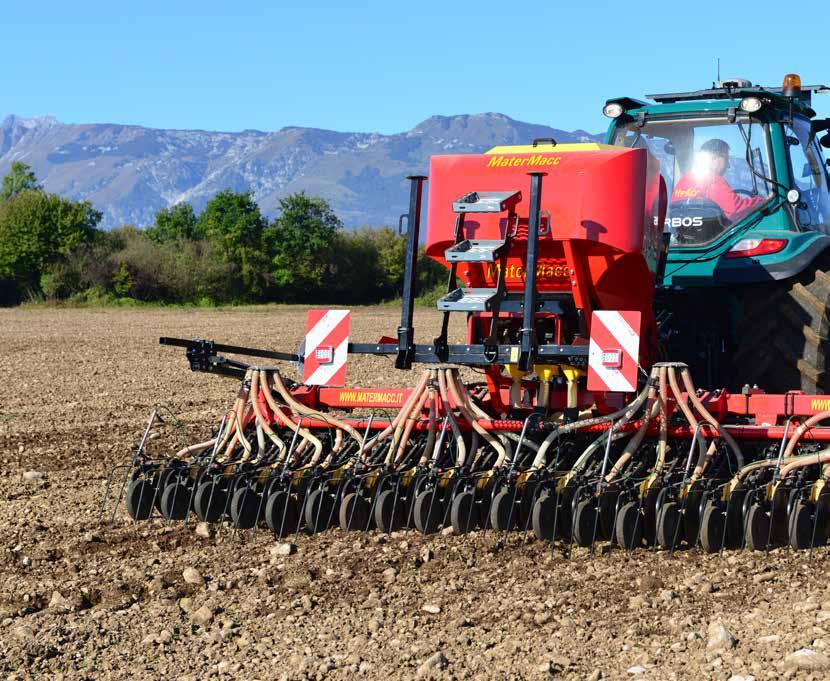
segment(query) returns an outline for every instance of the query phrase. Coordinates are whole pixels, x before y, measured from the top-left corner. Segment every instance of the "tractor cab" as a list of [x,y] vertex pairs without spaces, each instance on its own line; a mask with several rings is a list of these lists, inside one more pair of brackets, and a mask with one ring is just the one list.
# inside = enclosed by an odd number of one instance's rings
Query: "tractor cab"
[[801,86],[799,77],[790,73],[781,88],[763,88],[741,79],[717,83],[710,89],[693,92],[649,95],[654,104],[629,98],[608,99],[603,111],[612,121],[607,138],[608,144],[648,150],[649,183],[657,185],[662,177],[668,191],[668,206],[664,226],[670,245],[665,284],[703,286],[787,278],[809,263],[817,252],[830,246],[830,197],[827,168],[822,147],[830,148],[830,120],[818,120],[811,106],[813,94],[830,91],[826,86]]

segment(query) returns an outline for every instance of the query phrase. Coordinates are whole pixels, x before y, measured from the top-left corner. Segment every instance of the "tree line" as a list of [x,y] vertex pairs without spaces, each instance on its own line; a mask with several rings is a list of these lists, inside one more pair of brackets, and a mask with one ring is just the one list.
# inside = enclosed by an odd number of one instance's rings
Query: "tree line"
[[[346,230],[326,200],[300,192],[281,198],[276,218],[265,217],[250,192],[220,191],[197,213],[189,203],[180,203],[156,213],[154,224],[143,230],[130,225],[107,231],[98,227],[103,215],[87,201],[74,201],[46,192],[28,166],[15,161],[0,185],[0,304],[11,305],[27,300],[51,300],[82,304],[122,304],[136,302],[205,305],[276,302],[372,304],[399,297],[403,278],[405,238],[389,227]],[[434,301],[446,271],[420,253],[418,286],[425,302]]]

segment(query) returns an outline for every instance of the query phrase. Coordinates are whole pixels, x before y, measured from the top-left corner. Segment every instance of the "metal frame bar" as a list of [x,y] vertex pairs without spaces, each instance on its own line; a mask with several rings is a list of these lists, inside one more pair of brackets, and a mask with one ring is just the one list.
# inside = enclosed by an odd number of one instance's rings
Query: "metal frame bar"
[[542,179],[546,174],[542,172],[530,172],[531,184],[529,202],[529,218],[527,232],[527,248],[525,268],[525,280],[523,304],[523,318],[519,336],[520,344],[517,364],[521,371],[530,371],[537,355],[537,342],[535,330],[536,303],[537,295],[536,284],[539,229],[540,225],[541,205]]
[[407,369],[411,368],[414,352],[414,335],[413,320],[420,224],[421,201],[425,176],[416,175],[407,177],[411,181],[409,209],[407,227],[407,245],[406,249],[401,314],[401,323],[398,329],[398,347],[395,365],[397,369]]

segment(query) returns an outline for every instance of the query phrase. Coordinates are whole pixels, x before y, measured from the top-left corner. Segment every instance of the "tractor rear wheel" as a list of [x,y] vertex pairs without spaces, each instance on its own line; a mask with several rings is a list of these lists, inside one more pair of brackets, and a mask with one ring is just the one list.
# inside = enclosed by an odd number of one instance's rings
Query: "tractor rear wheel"
[[830,354],[830,318],[827,313],[830,302],[830,251],[825,251],[816,258],[813,263],[795,277],[767,284],[748,285],[742,289],[743,316],[737,325],[736,344],[733,360],[736,384],[757,384],[768,392],[784,392],[797,389],[814,394],[827,394],[830,390],[830,372],[827,365]]

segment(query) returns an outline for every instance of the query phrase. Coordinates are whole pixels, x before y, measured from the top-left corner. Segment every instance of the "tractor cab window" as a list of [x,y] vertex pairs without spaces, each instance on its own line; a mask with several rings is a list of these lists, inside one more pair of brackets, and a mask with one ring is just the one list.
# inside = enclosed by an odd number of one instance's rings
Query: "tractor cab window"
[[801,200],[796,210],[796,218],[800,227],[830,233],[830,199],[825,171],[823,154],[817,142],[811,135],[810,123],[803,119],[796,119],[792,127],[784,126],[791,167],[792,179],[792,187],[798,189],[801,195]]
[[656,172],[660,173],[666,182],[669,198],[665,227],[671,234],[671,245],[678,247],[692,247],[707,244],[753,213],[771,197],[773,189],[766,126],[745,118],[731,124],[722,117],[707,119],[649,119],[641,126],[634,122],[620,124],[615,132],[614,145],[648,149],[649,157],[649,184],[657,181]]

